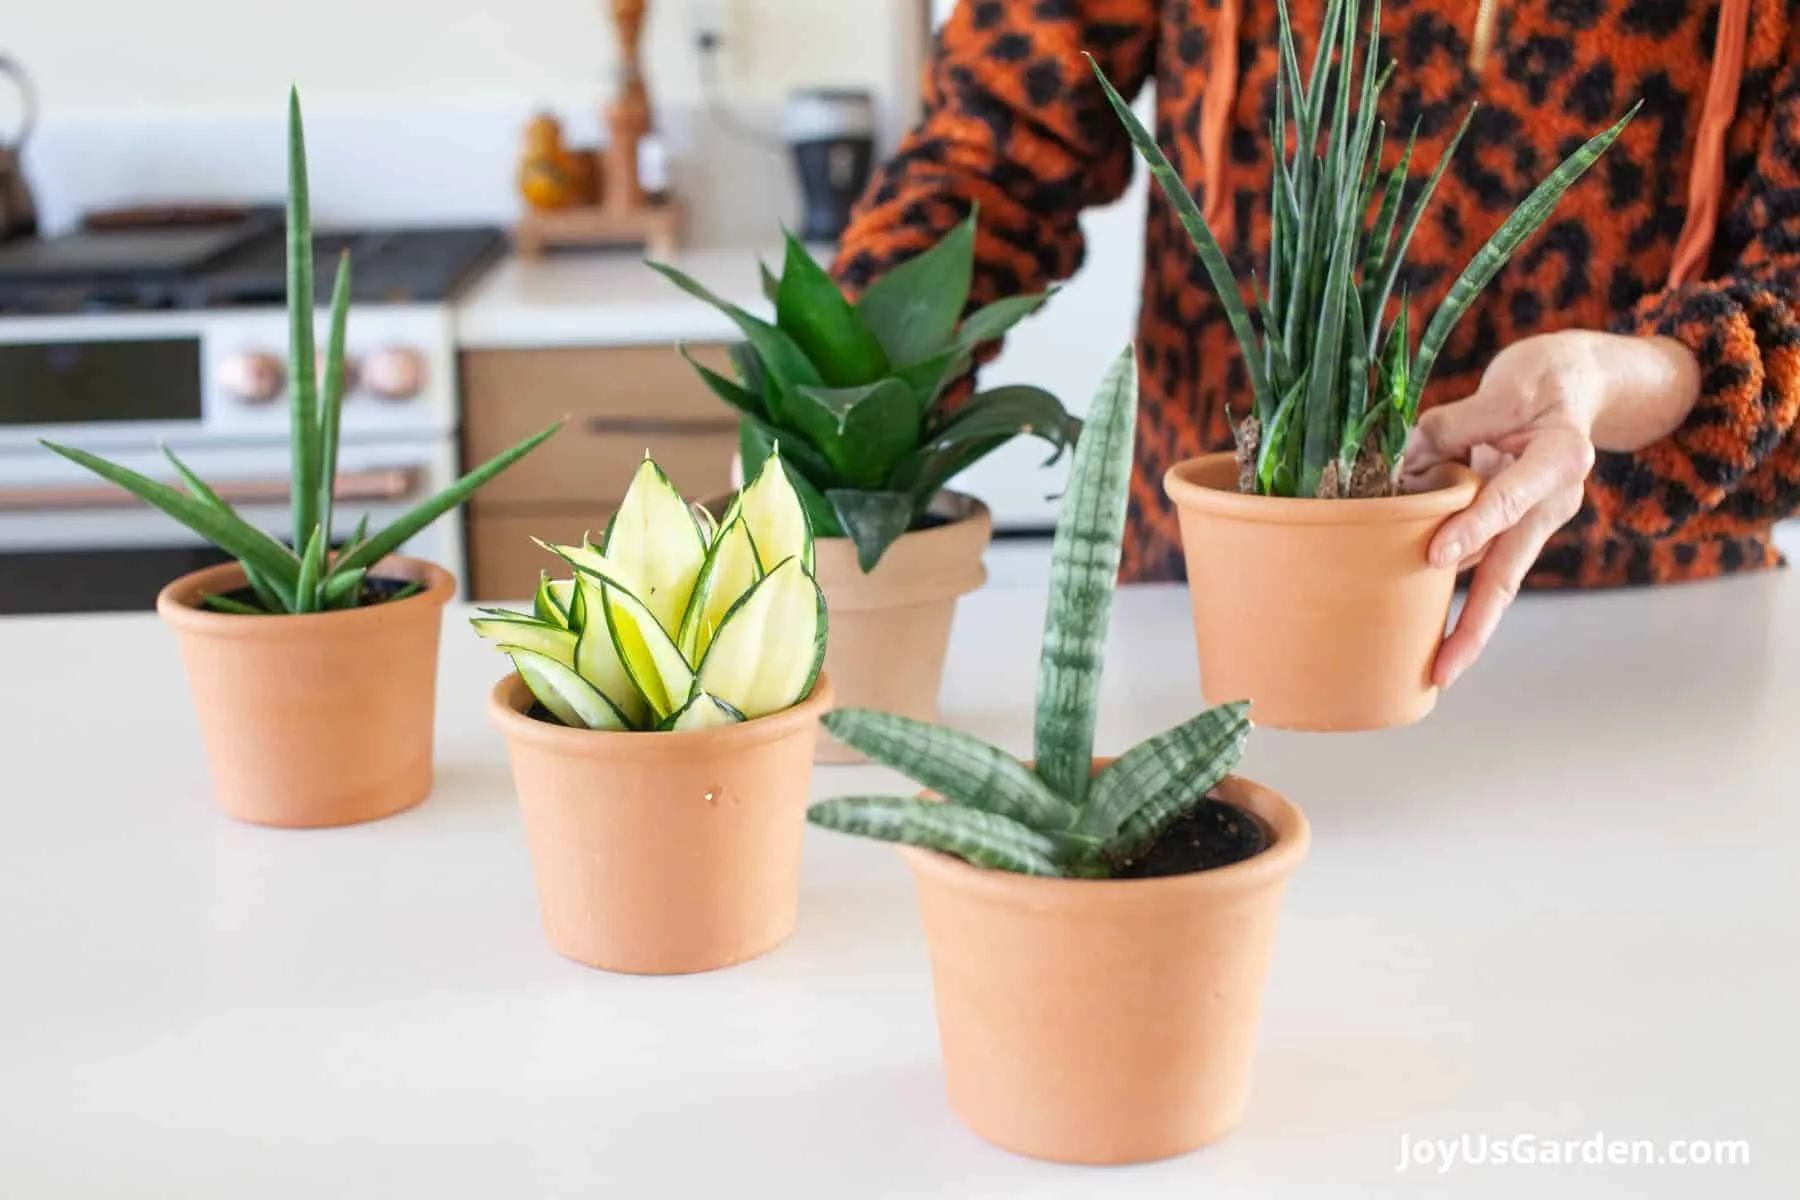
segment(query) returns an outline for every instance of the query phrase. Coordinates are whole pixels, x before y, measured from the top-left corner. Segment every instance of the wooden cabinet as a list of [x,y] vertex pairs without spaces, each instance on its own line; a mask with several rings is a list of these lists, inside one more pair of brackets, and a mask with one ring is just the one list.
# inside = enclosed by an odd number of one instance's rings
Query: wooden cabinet
[[[700,500],[729,490],[731,460],[737,444],[735,413],[713,395],[671,345],[470,351],[461,356],[464,468],[482,462],[557,419],[567,419],[563,432],[477,493],[468,510],[470,592],[477,602],[517,601],[530,596],[543,569],[558,575],[559,564],[530,540],[577,542],[585,531],[599,536],[647,451],[688,498]],[[730,374],[725,346],[690,346],[695,358],[717,371]]]

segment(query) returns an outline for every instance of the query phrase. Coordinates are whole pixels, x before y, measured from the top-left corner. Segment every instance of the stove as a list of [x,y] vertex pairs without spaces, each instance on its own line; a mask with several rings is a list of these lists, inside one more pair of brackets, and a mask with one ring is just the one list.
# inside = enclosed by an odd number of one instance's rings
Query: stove
[[[147,474],[178,484],[160,448],[171,447],[245,516],[286,541],[290,536],[286,501],[289,464],[285,229],[281,211],[258,209],[221,221],[140,228],[93,227],[58,238],[0,244],[0,613],[138,609],[149,606],[159,585],[213,553],[181,526],[42,449],[40,437],[93,450]],[[352,283],[339,480],[347,531],[363,508],[378,525],[450,483],[458,472],[458,420],[453,301],[506,246],[501,230],[483,227],[320,230],[315,236],[315,280],[320,306],[327,304],[341,254],[349,253]],[[451,513],[402,549],[436,559],[464,577],[460,515]],[[316,319],[321,356],[328,336],[323,306]]]

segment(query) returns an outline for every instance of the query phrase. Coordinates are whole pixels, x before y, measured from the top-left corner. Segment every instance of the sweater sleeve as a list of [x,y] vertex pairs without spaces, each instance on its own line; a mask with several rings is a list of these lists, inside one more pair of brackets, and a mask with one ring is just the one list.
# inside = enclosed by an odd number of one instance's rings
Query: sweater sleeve
[[1718,255],[1732,267],[1723,274],[1649,295],[1615,324],[1616,331],[1676,338],[1693,351],[1702,370],[1702,395],[1686,422],[1670,436],[1633,454],[1601,454],[1587,488],[1597,515],[1621,534],[1660,539],[1680,533],[1748,534],[1800,513],[1800,214],[1800,69],[1791,40],[1753,170],[1719,231]]
[[932,245],[978,204],[980,216],[971,307],[1009,296],[1036,292],[1073,275],[1082,262],[1084,243],[1078,219],[1081,209],[1114,201],[1124,194],[1132,174],[1132,149],[1082,55],[1090,52],[1123,95],[1136,95],[1152,67],[1157,24],[1155,0],[961,0],[938,37],[924,79],[924,114],[861,198],[840,246],[834,274],[852,295],[888,270]]

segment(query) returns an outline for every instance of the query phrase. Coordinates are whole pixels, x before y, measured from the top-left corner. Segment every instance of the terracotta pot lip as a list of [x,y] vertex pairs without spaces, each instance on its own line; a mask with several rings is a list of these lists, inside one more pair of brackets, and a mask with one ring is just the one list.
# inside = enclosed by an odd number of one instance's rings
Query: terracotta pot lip
[[820,718],[832,705],[835,691],[827,674],[821,671],[809,696],[792,707],[764,717],[716,729],[682,732],[619,732],[573,729],[526,716],[535,699],[516,672],[504,676],[491,688],[488,706],[490,718],[508,740],[566,756],[639,760],[686,756],[714,756],[732,753],[788,737]]
[[1471,505],[1480,486],[1480,478],[1470,468],[1457,463],[1443,464],[1426,476],[1436,484],[1430,490],[1393,497],[1331,500],[1263,496],[1236,492],[1237,462],[1234,453],[1222,452],[1184,460],[1171,467],[1164,476],[1164,491],[1177,506],[1244,521],[1288,525],[1327,525],[1384,523],[1448,516]]
[[903,845],[896,848],[917,870],[930,874],[958,890],[1005,902],[1045,907],[1077,909],[1094,904],[1154,905],[1235,895],[1275,884],[1293,872],[1310,851],[1310,824],[1298,806],[1266,786],[1233,774],[1219,784],[1226,800],[1252,811],[1271,831],[1274,843],[1254,857],[1223,867],[1183,875],[1138,879],[1082,879],[1033,876],[978,866],[938,851]]
[[429,560],[393,555],[378,562],[370,572],[370,577],[424,582],[423,590],[402,600],[334,612],[302,614],[245,615],[219,612],[199,607],[201,594],[227,592],[248,585],[241,564],[232,562],[191,572],[170,582],[157,594],[156,611],[162,619],[177,630],[215,637],[284,638],[343,634],[385,623],[393,614],[445,608],[455,594],[456,580],[450,571]]

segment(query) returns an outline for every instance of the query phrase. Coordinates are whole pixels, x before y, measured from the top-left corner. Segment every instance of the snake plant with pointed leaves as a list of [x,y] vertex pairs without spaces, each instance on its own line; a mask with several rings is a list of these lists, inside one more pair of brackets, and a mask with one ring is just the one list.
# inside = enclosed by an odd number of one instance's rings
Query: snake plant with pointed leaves
[[1253,398],[1252,410],[1236,423],[1241,490],[1265,495],[1332,498],[1388,494],[1397,491],[1405,444],[1433,368],[1458,321],[1521,245],[1545,223],[1567,190],[1599,159],[1642,104],[1574,151],[1527,196],[1467,265],[1413,346],[1404,293],[1391,305],[1412,237],[1471,120],[1473,107],[1410,205],[1403,204],[1418,130],[1417,123],[1393,170],[1380,168],[1385,133],[1375,106],[1392,69],[1377,67],[1381,0],[1374,2],[1359,74],[1356,70],[1362,0],[1329,0],[1310,73],[1303,84],[1286,0],[1276,0],[1279,22],[1267,278],[1251,282],[1258,310],[1253,318],[1222,248],[1193,197],[1152,136],[1094,62],[1104,92],[1192,240],[1239,343]]
[[553,425],[500,454],[376,532],[368,532],[366,515],[341,547],[333,537],[341,407],[345,388],[345,337],[351,293],[351,269],[347,253],[340,261],[330,306],[330,336],[322,375],[318,370],[315,343],[314,256],[303,126],[298,92],[290,92],[288,145],[287,274],[290,339],[291,547],[248,522],[165,446],[164,453],[183,487],[177,488],[73,447],[44,442],[49,449],[109,481],[169,515],[238,560],[251,591],[244,599],[209,594],[202,599],[212,609],[248,615],[321,613],[403,598],[419,588],[415,583],[387,593],[367,586],[369,570],[555,433]]
[[763,268],[765,297],[775,310],[772,324],[733,305],[667,264],[649,264],[682,289],[726,313],[747,339],[730,349],[736,380],[712,371],[681,350],[709,388],[740,414],[740,447],[745,464],[761,461],[777,439],[819,537],[850,537],[864,572],[872,571],[895,540],[924,520],[933,501],[953,478],[1018,435],[1031,434],[1051,445],[1050,466],[1077,437],[1080,425],[1049,392],[1030,386],[1007,386],[980,392],[948,411],[941,401],[970,368],[978,348],[1000,337],[1048,299],[1043,294],[1002,299],[964,317],[973,277],[977,217],[973,213],[933,247],[884,275],[853,304],[791,233],[780,277]]
[[1247,702],[1218,706],[1134,747],[1096,774],[1093,769],[1097,703],[1126,517],[1137,407],[1137,363],[1129,350],[1111,368],[1090,411],[1074,460],[1053,543],[1052,570],[1036,697],[1034,766],[961,732],[871,710],[845,709],[828,714],[824,723],[833,734],[873,760],[901,771],[943,799],[852,797],[827,800],[809,810],[811,822],[848,833],[929,848],[982,866],[1032,875],[1100,878],[1112,876],[1144,855],[1168,827],[1201,803],[1238,762],[1250,729]]
[[646,456],[599,546],[544,546],[573,569],[573,578],[555,581],[543,574],[531,614],[488,609],[472,623],[478,635],[497,642],[537,701],[564,726],[609,731],[691,731],[729,725],[785,710],[809,696],[822,666],[827,627],[826,605],[813,573],[813,536],[803,507],[778,454],[772,452],[757,475],[716,521],[704,508],[687,504],[655,463]]

